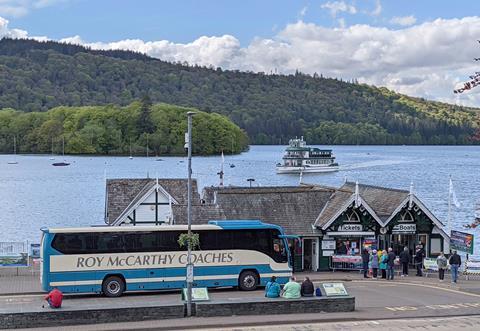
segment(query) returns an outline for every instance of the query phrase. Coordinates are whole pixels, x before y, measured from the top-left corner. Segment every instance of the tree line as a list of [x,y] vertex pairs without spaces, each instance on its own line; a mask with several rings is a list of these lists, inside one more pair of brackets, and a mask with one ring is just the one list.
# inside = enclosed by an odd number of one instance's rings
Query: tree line
[[153,101],[195,108],[208,113],[218,113],[227,116],[248,134],[251,142],[257,144],[285,144],[291,137],[303,135],[309,138],[308,143],[373,144],[478,144],[479,110],[405,96],[386,89],[324,77],[320,74],[308,75],[300,73],[285,75],[234,71],[203,67],[186,63],[169,63],[134,52],[124,51],[105,51],[91,50],[85,47],[54,42],[2,39],[0,43],[0,108],[8,107],[27,112],[42,112],[58,106],[118,105],[126,106],[148,93]]
[[152,104],[147,96],[140,101],[134,102],[124,107],[114,105],[73,107],[57,107],[45,112],[23,112],[10,109],[0,109],[0,153],[12,153],[14,137],[16,138],[17,153],[62,153],[62,143],[65,142],[65,153],[76,154],[141,155],[177,155],[184,154],[184,139],[187,128],[186,113],[193,110],[197,112],[193,120],[192,135],[193,153],[199,155],[207,155],[223,153],[238,153],[248,148],[248,139],[245,132],[223,115],[203,112],[194,109],[164,104]]

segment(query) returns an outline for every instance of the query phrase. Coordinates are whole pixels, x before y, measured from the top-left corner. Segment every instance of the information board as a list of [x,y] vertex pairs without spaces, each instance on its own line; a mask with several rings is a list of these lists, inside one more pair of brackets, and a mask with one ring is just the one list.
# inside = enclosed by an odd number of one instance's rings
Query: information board
[[436,259],[432,258],[425,258],[423,262],[425,271],[426,270],[433,271],[438,271],[438,265]]
[[[200,288],[192,288],[192,300],[193,302],[200,301],[209,301],[208,289],[204,287]],[[187,288],[183,288],[182,291],[182,299],[187,302]]]
[[473,254],[474,248],[474,236],[475,235],[467,233],[453,230],[451,231],[450,244],[450,248],[453,249],[471,254]]
[[348,294],[343,284],[344,283],[323,283],[322,285],[324,289],[326,296],[348,296]]

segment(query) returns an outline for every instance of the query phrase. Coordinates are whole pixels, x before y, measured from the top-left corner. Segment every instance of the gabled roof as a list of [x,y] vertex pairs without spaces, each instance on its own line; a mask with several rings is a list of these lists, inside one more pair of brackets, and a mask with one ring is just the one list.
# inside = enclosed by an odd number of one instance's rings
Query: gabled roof
[[[387,220],[401,203],[408,197],[410,191],[362,184],[359,184],[359,194],[374,211],[383,222]],[[339,190],[347,190],[353,193],[355,190],[355,182],[346,182]]]
[[[106,209],[105,222],[108,224],[114,224],[122,216],[130,214],[130,210],[149,195],[152,190],[156,188],[157,179],[147,178],[141,178],[139,179],[108,179],[106,185]],[[187,179],[158,179],[158,185],[167,195],[171,197],[174,203],[183,204],[187,204]],[[199,201],[199,197],[196,180],[192,179],[192,197],[194,201]]]
[[[358,184],[360,204],[363,205],[372,216],[380,225],[384,226],[386,221],[403,201],[408,197],[409,191],[388,188],[370,185]],[[355,189],[356,183],[352,182],[346,182],[333,194],[316,220],[315,226],[325,229],[341,215],[355,200]]]
[[317,234],[317,231],[312,226],[321,210],[332,194],[335,189],[328,187],[323,187],[311,185],[304,185],[300,186],[260,187],[249,188],[251,187],[210,187],[204,190],[204,199],[207,204],[211,204],[220,208],[223,212],[223,219],[259,219],[264,222],[271,223],[282,226],[287,234],[292,234],[305,236]]

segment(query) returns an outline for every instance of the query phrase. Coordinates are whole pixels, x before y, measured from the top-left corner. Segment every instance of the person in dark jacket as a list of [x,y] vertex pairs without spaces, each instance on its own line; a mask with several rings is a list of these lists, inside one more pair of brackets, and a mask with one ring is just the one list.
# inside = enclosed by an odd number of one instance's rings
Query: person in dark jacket
[[417,246],[416,253],[414,258],[414,262],[415,262],[417,273],[416,271],[416,276],[420,276],[419,277],[423,276],[423,272],[422,271],[424,254],[422,249],[420,248],[422,247]]
[[301,296],[306,297],[311,297],[313,296],[315,291],[313,283],[310,281],[309,277],[305,277],[305,280],[302,282],[301,287]]
[[453,250],[453,252],[449,259],[449,262],[451,270],[452,279],[452,283],[457,283],[458,275],[458,270],[461,264],[461,259],[460,255],[458,255],[456,250]]
[[367,249],[365,247],[362,252],[362,260],[363,268],[364,278],[370,278],[367,276],[368,270],[369,261],[370,259],[370,255]]
[[410,262],[411,257],[410,256],[409,252],[408,247],[405,246],[403,251],[401,252],[399,256],[400,262],[402,266],[402,277],[408,276],[408,265]]
[[394,267],[396,256],[392,248],[388,248],[388,252],[387,269],[387,280],[393,280],[394,278]]

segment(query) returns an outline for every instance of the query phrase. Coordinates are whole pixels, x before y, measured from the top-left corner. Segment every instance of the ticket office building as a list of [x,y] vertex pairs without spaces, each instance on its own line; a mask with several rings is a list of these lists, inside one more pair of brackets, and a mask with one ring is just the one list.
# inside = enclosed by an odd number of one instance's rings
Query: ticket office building
[[322,242],[320,246],[320,270],[328,270],[329,257],[335,255],[360,255],[363,248],[378,249],[382,250],[392,247],[395,254],[399,255],[402,250],[407,247],[413,259],[416,245],[422,244],[427,257],[437,257],[442,251],[449,254],[449,238],[443,230],[443,225],[415,195],[412,188],[408,191],[374,186],[345,183],[332,197],[320,214],[315,223],[315,227],[322,232]]

